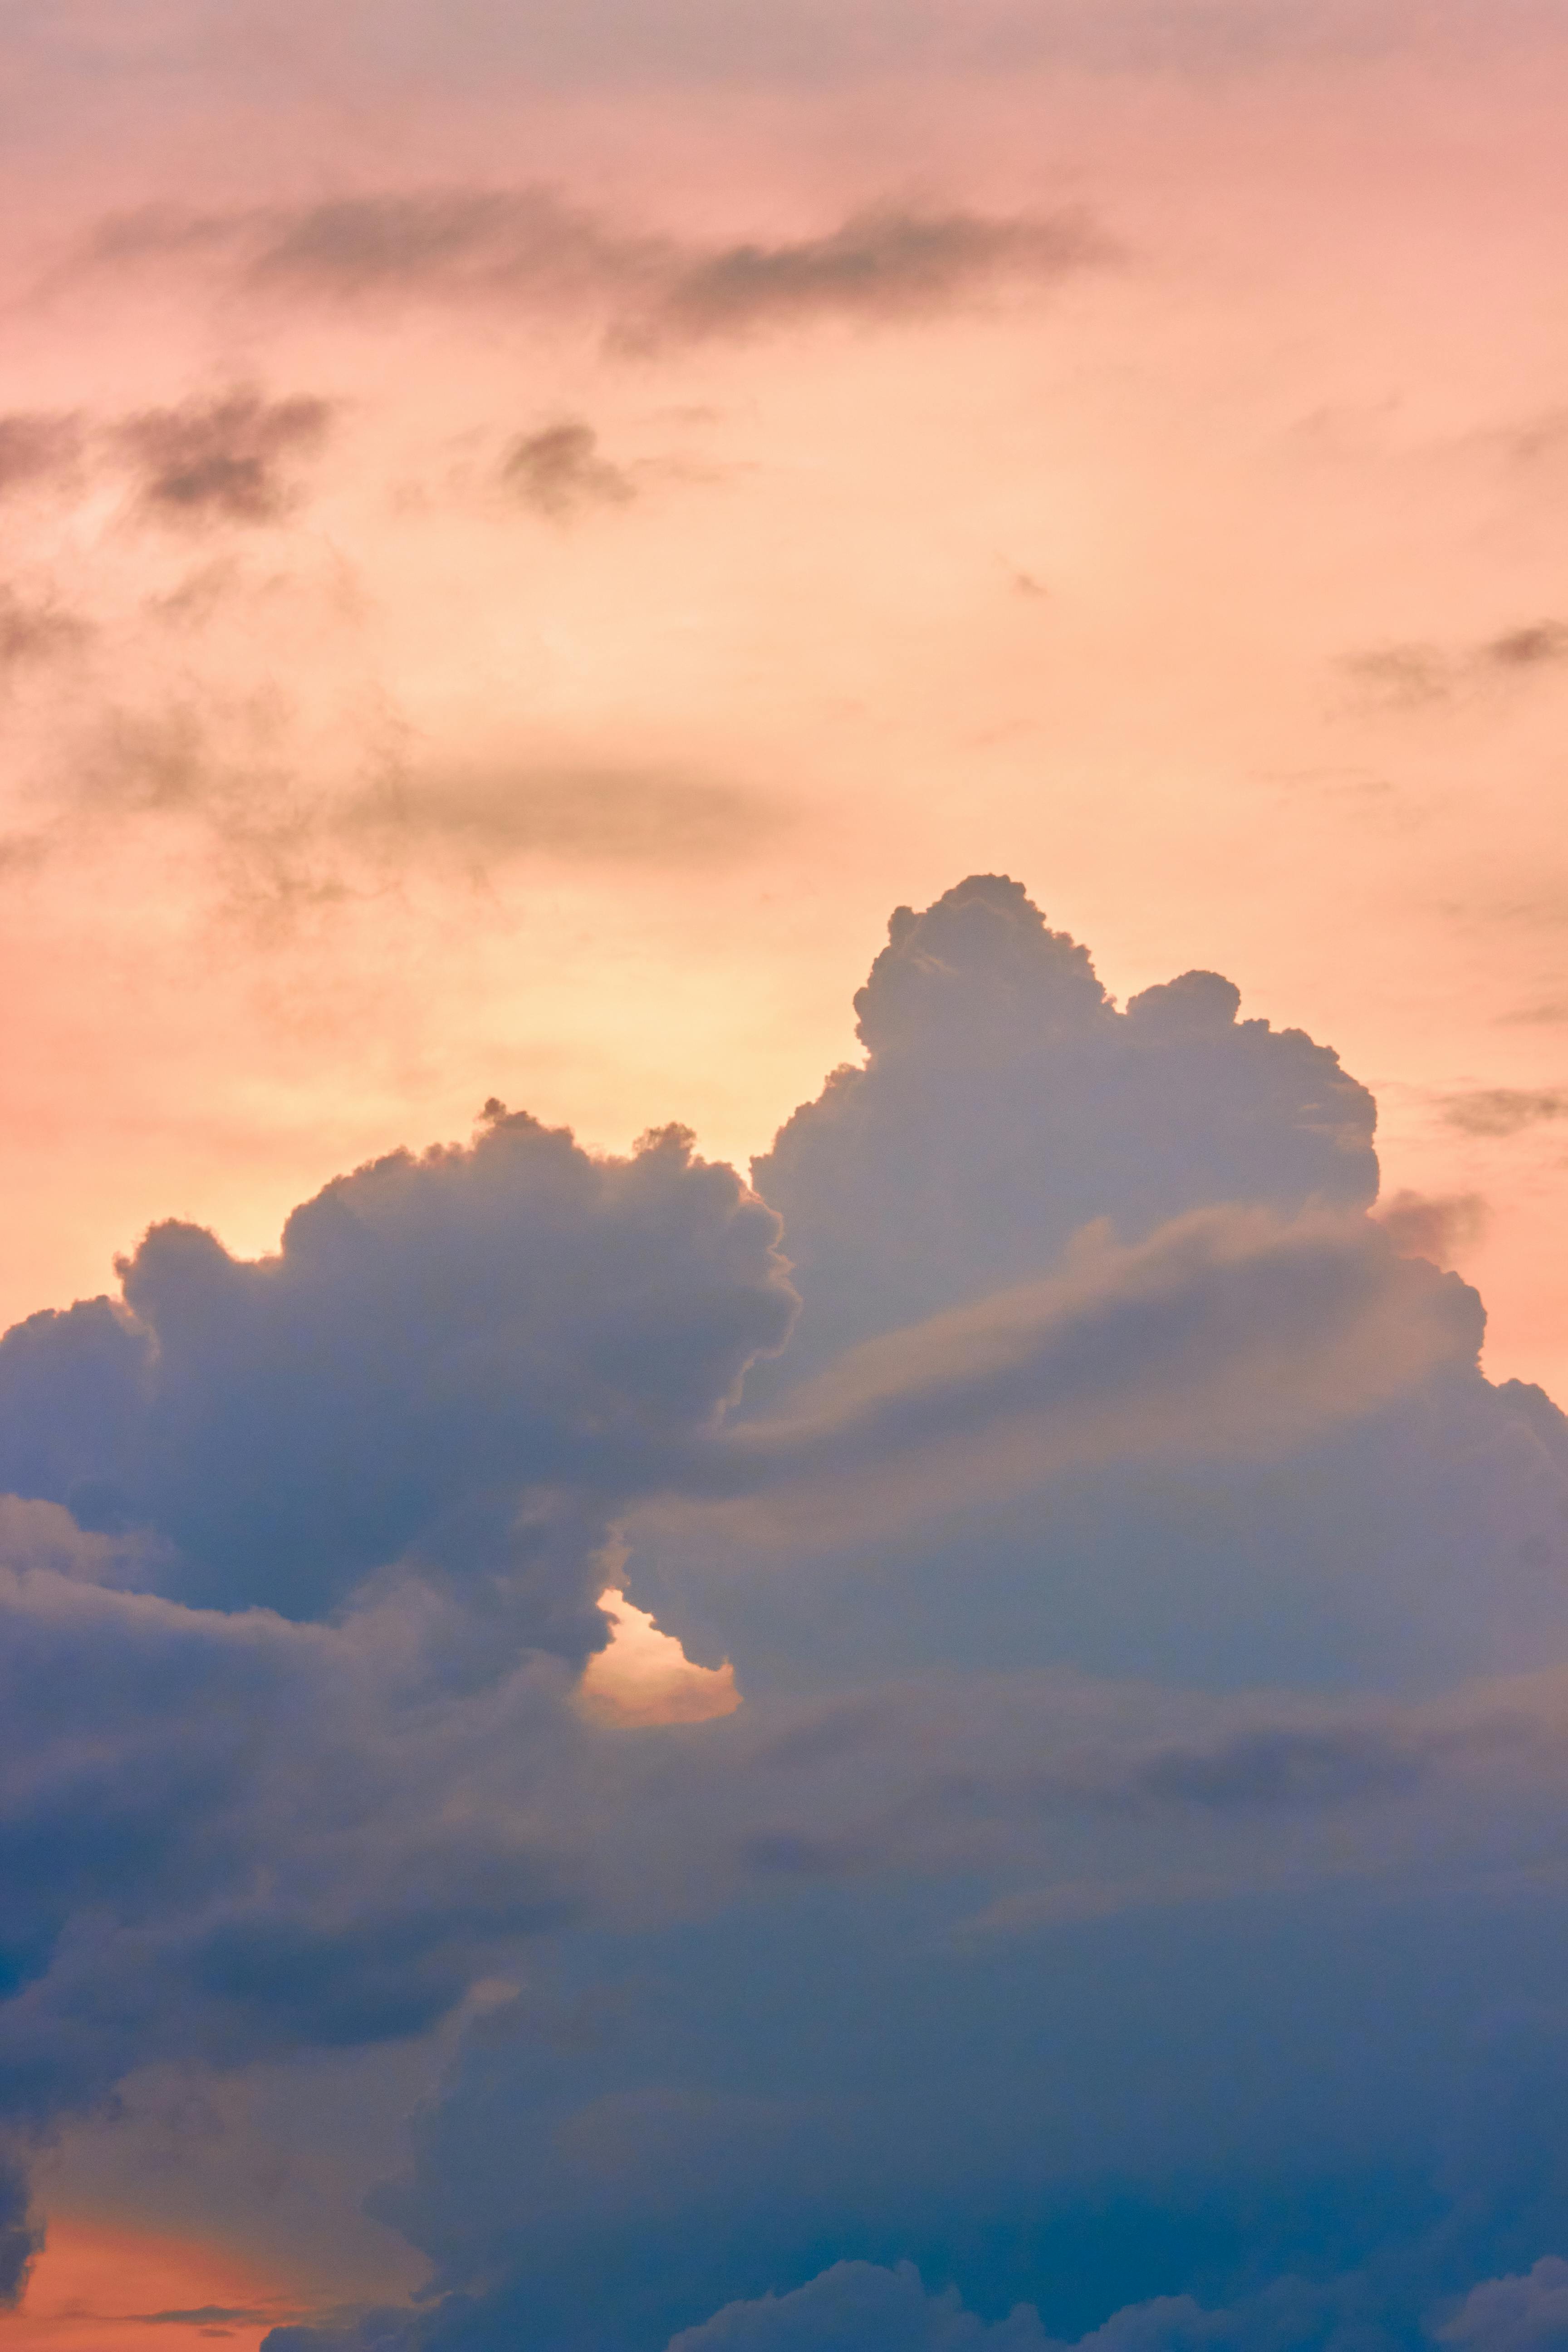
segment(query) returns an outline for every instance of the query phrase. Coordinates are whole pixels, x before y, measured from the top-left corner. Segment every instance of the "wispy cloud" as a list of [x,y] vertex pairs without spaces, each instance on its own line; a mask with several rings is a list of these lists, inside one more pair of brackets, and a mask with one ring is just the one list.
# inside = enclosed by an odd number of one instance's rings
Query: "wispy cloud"
[[75,272],[161,262],[215,268],[245,290],[377,304],[417,299],[498,304],[526,311],[574,310],[598,316],[626,350],[741,335],[817,319],[900,320],[945,309],[1005,284],[1042,287],[1114,257],[1111,240],[1083,211],[1007,216],[886,204],[859,209],[828,229],[792,238],[703,243],[615,225],[546,187],[492,189],[454,187],[346,196],[306,206],[201,213],[162,205],[106,220],[74,258]]
[[173,408],[152,409],[126,418],[110,430],[110,444],[131,463],[138,478],[142,507],[163,520],[261,523],[277,521],[289,512],[299,496],[287,470],[289,461],[315,455],[327,437],[332,416],[331,404],[308,395],[268,401],[254,391],[237,391],[212,400],[193,400]]
[[1475,1136],[1495,1137],[1510,1136],[1529,1127],[1568,1116],[1568,1088],[1524,1089],[1497,1087],[1479,1088],[1447,1097],[1442,1108],[1447,1123]]
[[590,507],[626,505],[637,495],[630,473],[602,457],[595,430],[581,419],[564,419],[518,438],[510,446],[501,468],[502,480],[523,502],[553,520],[563,520]]

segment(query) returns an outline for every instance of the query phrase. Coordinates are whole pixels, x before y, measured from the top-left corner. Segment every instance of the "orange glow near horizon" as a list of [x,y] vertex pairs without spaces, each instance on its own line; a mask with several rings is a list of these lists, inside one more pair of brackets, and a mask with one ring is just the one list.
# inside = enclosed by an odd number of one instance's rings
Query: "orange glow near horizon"
[[229,2352],[256,2352],[270,2328],[306,2315],[297,2299],[266,2278],[252,2262],[216,2246],[75,2216],[50,2217],[46,2249],[37,2262],[21,2305],[4,2321],[6,2352],[193,2352],[199,2345],[222,2343]]

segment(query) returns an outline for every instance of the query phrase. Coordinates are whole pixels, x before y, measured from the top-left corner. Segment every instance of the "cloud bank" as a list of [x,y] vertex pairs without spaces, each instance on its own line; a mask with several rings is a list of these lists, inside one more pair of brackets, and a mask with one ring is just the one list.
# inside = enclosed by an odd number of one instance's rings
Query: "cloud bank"
[[[256,1263],[190,1223],[156,1224],[121,1264],[121,1293],[29,1319],[0,1340],[0,1853],[9,1894],[0,1961],[0,2121],[21,2152],[154,2063],[235,2071],[426,2038],[445,2021],[446,2067],[371,2209],[429,2261],[424,2298],[274,2330],[269,2352],[694,2352],[708,2345],[1129,2352],[1551,2343],[1568,2222],[1561,1818],[1568,1790],[1568,1422],[1541,1391],[1483,1379],[1479,1299],[1425,1255],[1474,1204],[1377,1199],[1372,1099],[1322,1046],[1244,1018],[1227,981],[1195,971],[1113,1007],[1083,950],[994,875],[898,914],[858,1005],[867,1057],[788,1120],[749,1188],[671,1128],[608,1160],[492,1101],[471,1145],[393,1155],[326,1186]],[[595,1704],[605,1596],[640,1632],[668,1702]],[[35,2239],[20,2171],[0,2218],[0,2280],[16,2292]]]

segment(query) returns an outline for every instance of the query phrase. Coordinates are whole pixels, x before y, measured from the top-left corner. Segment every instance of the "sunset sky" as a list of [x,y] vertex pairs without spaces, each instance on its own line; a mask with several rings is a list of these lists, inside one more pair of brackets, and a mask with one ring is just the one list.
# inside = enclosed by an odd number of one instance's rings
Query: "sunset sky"
[[297,2352],[1032,2352],[1106,2330],[1100,2352],[1558,2350],[1568,2332],[1568,2140],[1530,2088],[1565,2080],[1561,1805],[1568,1780],[1568,15],[1550,0],[0,0],[0,640],[4,1255],[0,1351],[5,1879],[16,1924],[0,1930],[0,2298],[26,2352],[228,2343]]

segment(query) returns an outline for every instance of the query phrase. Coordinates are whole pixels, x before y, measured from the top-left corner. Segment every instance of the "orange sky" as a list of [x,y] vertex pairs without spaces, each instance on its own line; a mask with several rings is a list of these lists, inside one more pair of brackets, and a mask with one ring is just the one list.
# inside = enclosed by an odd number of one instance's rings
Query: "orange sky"
[[[1568,483],[1568,320],[1551,199],[1560,192],[1562,49],[1464,58],[1433,48],[1214,75],[1050,76],[744,96],[721,113],[678,97],[429,102],[405,169],[445,178],[467,134],[469,174],[495,182],[524,123],[535,168],[625,221],[716,237],[803,235],[887,193],[997,214],[1086,206],[1121,253],[1059,283],[888,324],[832,320],[629,358],[570,320],[432,301],[383,310],[248,297],[183,266],[63,282],[16,313],[19,403],[116,414],[243,380],[342,404],[306,504],[275,527],[214,534],[150,526],[108,478],[12,502],[14,574],[97,631],[69,676],[17,675],[9,696],[15,833],[33,847],[8,872],[5,1309],[16,1315],[98,1286],[148,1218],[174,1211],[261,1248],[291,1202],[342,1165],[397,1142],[460,1134],[492,1091],[612,1147],[674,1115],[716,1152],[743,1155],[852,1047],[847,1004],[894,902],[926,899],[967,869],[1004,867],[1090,944],[1118,994],[1196,961],[1230,972],[1252,1012],[1309,1027],[1379,1089],[1390,1181],[1485,1196],[1491,1217],[1464,1262],[1487,1291],[1495,1367],[1563,1377],[1568,1288],[1548,1263],[1568,1131],[1545,1113],[1456,1127],[1453,1099],[1500,1087],[1542,1101],[1560,1084],[1567,998],[1558,775],[1568,664],[1494,659],[1486,650],[1567,610],[1557,518]],[[514,771],[677,782],[732,798],[730,832],[656,852],[609,834],[504,854],[455,835],[366,857],[321,814],[391,761],[445,793]],[[507,436],[562,415],[587,418],[635,494],[563,522],[505,506],[491,478]],[[77,223],[142,195],[263,194],[285,148],[253,128],[219,174],[211,135],[155,165],[131,135],[74,203]],[[200,807],[139,809],[103,781],[132,743],[166,742],[185,726],[219,778]],[[321,121],[290,182],[385,185],[388,132],[370,110],[330,165]]]
[[191,2352],[195,2346],[222,2342],[233,2352],[255,2352],[269,2328],[302,2313],[299,2300],[279,2293],[275,2280],[220,2247],[57,2215],[51,2221],[47,2247],[37,2263],[21,2309],[5,2319],[5,2341],[18,2352]]

